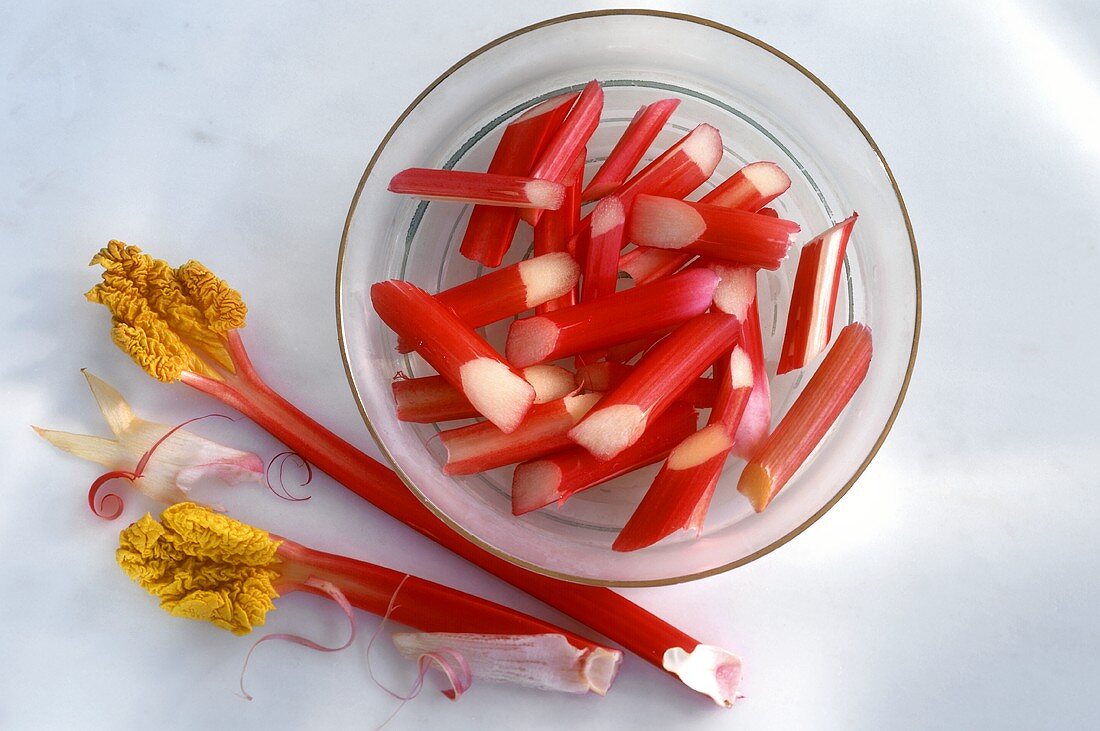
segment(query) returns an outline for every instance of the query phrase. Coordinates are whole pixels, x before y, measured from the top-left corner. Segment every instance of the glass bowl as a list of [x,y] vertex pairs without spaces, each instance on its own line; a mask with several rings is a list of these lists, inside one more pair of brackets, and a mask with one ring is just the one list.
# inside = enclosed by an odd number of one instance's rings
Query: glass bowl
[[[515,31],[468,55],[428,87],[395,122],[369,163],[353,199],[341,245],[337,286],[338,324],[349,381],[369,429],[403,481],[438,516],[469,539],[505,559],[555,577],[602,585],[631,586],[668,584],[703,577],[747,563],[790,540],[828,510],[857,479],[884,440],[903,400],[916,352],[920,310],[919,271],[915,244],[902,197],[881,153],[857,119],[823,83],[784,54],[740,32],[702,19],[653,11],[605,11],[566,16]],[[399,170],[413,166],[485,170],[504,124],[544,99],[579,88],[593,77],[602,83],[606,97],[602,124],[588,147],[587,173],[592,175],[640,105],[670,95],[682,102],[650,150],[648,161],[701,121],[719,128],[725,144],[724,158],[702,194],[750,160],[777,161],[792,176],[792,188],[773,204],[782,216],[802,224],[800,243],[856,210],[861,216],[848,250],[834,331],[854,320],[872,328],[875,351],[866,380],[826,438],[765,512],[756,514],[735,488],[743,461],[729,460],[699,538],[683,531],[651,547],[631,553],[613,553],[610,545],[657,471],[656,465],[576,495],[559,509],[551,507],[517,518],[510,513],[510,467],[465,477],[444,476],[438,426],[402,423],[395,416],[390,384],[397,372],[416,377],[433,372],[416,356],[402,356],[395,349],[396,337],[369,308],[369,285],[390,278],[406,279],[434,293],[482,274],[482,268],[457,253],[470,206],[455,203],[423,202],[389,193],[386,184]],[[770,373],[774,374],[795,267],[790,261],[779,271],[759,275],[762,328]],[[772,380],[773,417],[780,417],[813,366]],[[530,255],[531,229],[522,225],[505,265]],[[508,321],[482,331],[502,351]]]

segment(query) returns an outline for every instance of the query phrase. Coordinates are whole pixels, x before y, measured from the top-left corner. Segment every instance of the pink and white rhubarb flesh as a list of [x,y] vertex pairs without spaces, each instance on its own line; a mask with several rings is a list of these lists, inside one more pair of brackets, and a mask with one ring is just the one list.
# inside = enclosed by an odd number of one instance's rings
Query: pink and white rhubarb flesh
[[[402,421],[420,423],[429,423],[476,418],[480,415],[463,393],[440,375],[413,378],[399,378],[393,381],[392,390],[395,401],[397,418]],[[562,368],[552,365],[535,365],[520,370],[522,376],[535,390],[535,405],[566,397],[575,390],[575,375]]]

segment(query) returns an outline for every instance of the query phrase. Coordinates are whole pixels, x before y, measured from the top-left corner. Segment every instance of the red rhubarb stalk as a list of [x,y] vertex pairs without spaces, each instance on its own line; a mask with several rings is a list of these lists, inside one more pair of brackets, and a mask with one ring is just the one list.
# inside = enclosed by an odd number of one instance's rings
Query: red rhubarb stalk
[[472,474],[538,457],[571,445],[567,433],[595,404],[600,397],[598,394],[571,396],[533,407],[521,425],[510,433],[505,433],[489,422],[482,422],[441,432],[440,437],[448,455],[443,471],[450,475]]
[[619,266],[619,256],[623,243],[625,219],[625,210],[620,200],[612,195],[602,199],[593,210],[586,244],[584,278],[581,293],[581,302],[590,302],[615,293]]
[[743,321],[739,341],[752,362],[754,378],[753,388],[734,438],[733,454],[744,459],[749,459],[769,433],[771,422],[770,384],[766,373],[758,302],[755,298],[748,309],[747,318]]
[[478,412],[506,432],[511,432],[520,424],[535,399],[534,389],[452,310],[416,286],[399,280],[390,280],[371,286],[371,299],[378,316],[413,348],[450,383],[461,390]]
[[487,205],[520,208],[558,209],[564,200],[564,186],[557,182],[519,176],[465,171],[411,168],[398,173],[391,180],[389,186],[391,192],[409,195],[426,200],[455,201]]
[[[559,183],[565,181],[576,159],[598,126],[603,107],[604,93],[598,82],[594,80],[587,84],[566,118],[543,149],[530,173],[532,178]],[[530,210],[541,206],[532,206],[520,213],[522,218],[532,225],[537,223],[540,211]]]
[[616,189],[614,192],[628,208],[636,195],[643,194],[660,195],[675,198],[682,198],[692,192],[708,179],[722,158],[723,150],[721,136],[717,129],[707,124],[700,124],[657,158]]
[[680,327],[643,356],[628,378],[601,401],[569,434],[570,438],[599,458],[610,459],[638,440],[649,422],[656,418],[714,362],[720,353],[733,345],[740,331],[740,323],[735,316],[713,312],[697,316]]
[[690,436],[675,447],[642,500],[613,544],[613,551],[632,551],[651,545],[680,529],[693,528],[699,533],[713,493],[732,445],[733,436],[740,421],[753,386],[753,365],[742,347],[736,346],[721,367],[716,366],[719,391],[706,427]]
[[552,454],[544,459],[526,462],[518,466],[514,472],[512,486],[512,514],[520,515],[556,502],[560,503],[577,493],[665,458],[673,448],[696,429],[697,417],[693,407],[678,401],[651,425],[637,442],[609,460],[598,459],[583,448],[577,447]]
[[520,367],[600,349],[673,327],[703,312],[711,304],[718,277],[710,270],[701,269],[682,273],[668,279],[616,293],[598,300],[515,321],[511,325],[506,344],[506,354],[509,361]]
[[641,195],[634,200],[628,222],[628,238],[637,245],[705,256],[775,270],[785,257],[799,226],[794,222],[716,205],[690,202],[658,196]]
[[765,207],[757,211],[758,214],[768,216],[774,218],[780,218],[778,211],[776,209],[769,207]]
[[[536,256],[471,280],[435,295],[436,300],[450,308],[470,328],[478,328],[521,313],[573,290],[579,279],[580,268],[569,253],[562,252]],[[405,353],[414,349],[409,341],[399,340],[398,351]]]
[[[476,418],[480,415],[463,393],[440,375],[415,378],[400,378],[391,383],[396,406],[397,418],[403,422],[427,423]],[[575,375],[560,367],[551,365],[537,365],[522,369],[521,375],[535,390],[535,404],[540,404],[562,398],[575,390]]]
[[871,329],[859,323],[852,323],[843,329],[820,365],[776,428],[745,467],[738,484],[738,490],[748,498],[757,512],[762,511],[802,465],[822,439],[848,403],[866,376],[872,354]]
[[[604,393],[615,389],[634,371],[635,367],[617,362],[599,362],[586,365],[578,369],[574,377],[575,386],[593,392]],[[711,408],[714,403],[719,385],[712,378],[700,377],[693,382],[680,395],[678,399],[692,404],[696,408]]]
[[[533,251],[536,256],[556,252],[566,252],[575,256],[576,252],[570,241],[577,230],[580,218],[581,199],[580,195],[585,163],[585,154],[583,150],[578,158],[566,184],[566,197],[561,208],[555,211],[545,211],[534,228],[533,241]],[[537,306],[536,313],[541,314],[576,304],[577,292],[575,287],[563,295]]]
[[782,374],[803,367],[826,348],[831,338],[838,291],[847,244],[859,214],[853,213],[850,217],[832,227],[804,246],[801,251],[787,318],[785,334],[776,374]]
[[[578,94],[572,93],[552,98],[533,107],[506,127],[489,165],[488,172],[495,174],[526,176],[551,135],[560,125]],[[463,256],[489,267],[499,266],[513,239],[519,219],[518,211],[497,206],[475,205],[471,212],[460,249]]]
[[586,201],[593,201],[602,198],[622,185],[629,177],[680,103],[680,99],[663,99],[640,108],[607,158],[583,192],[582,198]]

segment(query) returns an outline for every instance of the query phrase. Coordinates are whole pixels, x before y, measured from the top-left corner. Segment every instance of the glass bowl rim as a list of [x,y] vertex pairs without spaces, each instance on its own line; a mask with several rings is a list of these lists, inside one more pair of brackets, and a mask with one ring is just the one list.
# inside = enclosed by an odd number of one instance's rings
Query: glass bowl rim
[[[862,123],[837,94],[815,75],[788,55],[752,35],[712,20],[689,14],[649,9],[608,9],[572,13],[533,23],[500,36],[471,52],[447,69],[424,89],[397,118],[383,137],[368,163],[353,196],[342,232],[337,262],[335,296],[337,332],[345,373],[361,416],[379,450],[408,489],[437,517],[461,536],[496,557],[537,573],[570,582],[607,587],[647,587],[679,584],[717,575],[752,562],[777,549],[802,533],[833,507],[852,487],[875,457],[895,423],[910,384],[916,358],[921,329],[922,305],[921,274],[917,246],[911,220],[895,177],[881,150]],[[692,23],[723,32],[750,43],[775,56],[801,73],[826,94],[845,114],[861,133],[881,164],[890,182],[904,221],[913,259],[915,295],[915,316],[912,348],[897,400],[882,431],[869,452],[854,473],[818,511],[775,541],[740,559],[703,571],[660,579],[636,580],[601,580],[558,572],[520,559],[500,550],[474,535],[437,509],[421,492],[393,457],[380,438],[368,414],[353,375],[344,328],[342,306],[342,278],[350,226],[366,183],[377,161],[395,133],[413,111],[432,91],[463,66],[484,53],[519,36],[548,27],[573,21],[610,16],[645,16]]]

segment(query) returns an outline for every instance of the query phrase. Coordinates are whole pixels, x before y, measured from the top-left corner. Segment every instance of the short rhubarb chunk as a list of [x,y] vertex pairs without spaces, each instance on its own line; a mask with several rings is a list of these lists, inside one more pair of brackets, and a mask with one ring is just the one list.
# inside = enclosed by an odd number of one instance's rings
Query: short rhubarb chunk
[[581,302],[588,302],[614,294],[616,290],[620,251],[622,249],[626,214],[620,199],[612,195],[604,198],[598,203],[592,214],[585,251],[585,261],[584,278],[581,293]]
[[745,467],[738,484],[738,490],[747,497],[757,512],[762,511],[802,465],[822,439],[848,403],[866,376],[872,355],[871,329],[861,323],[852,323],[843,329],[816,371],[776,428]]
[[682,198],[695,190],[709,178],[721,160],[723,152],[721,135],[715,127],[701,123],[679,141],[616,189],[614,193],[629,207],[635,196],[645,194]]
[[777,370],[777,375],[801,368],[824,350],[831,339],[838,292],[847,245],[858,216],[854,212],[850,217],[832,227],[804,246],[801,251],[787,318],[785,334]]
[[[463,393],[440,375],[415,378],[400,378],[391,383],[396,406],[397,418],[402,421],[418,423],[430,423],[475,418],[480,415]],[[535,390],[535,405],[562,398],[575,390],[575,375],[564,369],[551,365],[537,365],[522,369],[521,374]]]
[[372,302],[379,317],[397,333],[398,337],[408,343],[451,384],[460,389],[477,411],[506,433],[516,429],[535,400],[535,392],[532,386],[449,308],[415,285],[397,279],[374,284],[371,289]]
[[399,173],[391,179],[389,186],[391,192],[409,195],[426,200],[455,201],[473,203],[483,205],[522,208],[557,209],[562,205],[565,193],[564,186],[557,182],[513,175],[418,168],[410,168]]
[[640,195],[633,202],[627,228],[629,240],[640,246],[697,254],[774,270],[785,257],[799,226],[793,222],[715,205],[689,202],[660,196]]
[[732,347],[740,331],[740,322],[731,315],[713,312],[697,316],[680,327],[646,354],[626,379],[603,399],[569,434],[571,439],[600,459],[610,459],[637,441],[645,431],[647,424],[672,404],[716,359],[721,352]]
[[712,301],[719,277],[705,268],[682,273],[664,280],[622,291],[598,300],[515,321],[511,325],[506,344],[506,354],[509,362],[519,367],[555,360],[562,357],[588,352],[635,339],[676,326],[704,312]]
[[640,108],[607,158],[583,192],[583,200],[592,201],[602,198],[621,186],[629,177],[680,103],[680,99],[663,99]]
[[694,431],[697,425],[696,411],[687,404],[678,401],[648,428],[639,440],[610,460],[599,460],[583,448],[577,447],[552,454],[544,458],[519,465],[513,475],[512,490],[512,507],[514,515],[521,515],[556,502],[562,502],[577,493],[617,477],[661,460],[679,443]]

